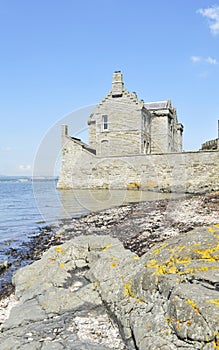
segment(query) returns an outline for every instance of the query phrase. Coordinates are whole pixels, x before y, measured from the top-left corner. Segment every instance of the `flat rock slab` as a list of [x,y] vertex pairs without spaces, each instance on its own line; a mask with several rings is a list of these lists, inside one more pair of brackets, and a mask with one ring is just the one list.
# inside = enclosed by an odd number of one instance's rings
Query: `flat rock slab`
[[40,260],[18,271],[14,276],[17,304],[12,308],[9,318],[5,321],[0,339],[1,350],[12,349],[41,349],[81,349],[128,349],[153,350],[198,349],[207,350],[219,348],[219,224],[208,227],[200,228],[157,244],[141,257],[126,249],[118,239],[107,236],[80,236],[61,245],[49,249]]

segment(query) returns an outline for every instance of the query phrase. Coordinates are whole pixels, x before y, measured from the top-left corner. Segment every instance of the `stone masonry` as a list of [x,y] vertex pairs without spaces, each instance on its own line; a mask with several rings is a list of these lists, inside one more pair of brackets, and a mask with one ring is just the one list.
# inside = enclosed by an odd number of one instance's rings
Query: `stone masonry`
[[122,74],[119,70],[113,74],[112,88],[102,101],[94,108],[93,112],[90,116],[88,121],[89,129],[89,145],[96,150],[97,156],[115,156],[141,154],[159,153],[182,152],[182,138],[183,126],[177,120],[176,108],[171,106],[171,100],[150,103],[146,103],[142,100],[139,100],[135,92],[131,93],[125,89]]
[[104,158],[98,157],[88,151],[79,143],[68,141],[68,136],[66,136],[66,142],[64,148],[64,157],[61,172],[58,183],[58,188],[68,189],[73,188],[79,188],[127,189],[158,190],[172,192],[178,191],[183,192],[198,193],[219,189],[218,176],[219,170],[218,151],[189,152],[160,155],[149,155],[145,156],[141,155],[118,157],[106,157]]
[[219,150],[219,119],[218,122],[218,137],[217,139],[209,140],[203,143],[201,149],[202,150]]
[[57,187],[61,189],[75,188],[110,189],[131,189],[190,192],[195,193],[219,189],[218,178],[219,169],[218,162],[218,149],[205,148],[201,151],[193,152],[182,152],[182,140],[183,126],[178,122],[176,110],[172,105],[170,100],[150,103],[138,100],[136,93],[130,93],[125,89],[121,72],[115,72],[113,76],[112,90],[106,96],[94,109],[88,120],[89,130],[89,146],[76,138],[68,136],[68,126],[62,125],[62,166]]

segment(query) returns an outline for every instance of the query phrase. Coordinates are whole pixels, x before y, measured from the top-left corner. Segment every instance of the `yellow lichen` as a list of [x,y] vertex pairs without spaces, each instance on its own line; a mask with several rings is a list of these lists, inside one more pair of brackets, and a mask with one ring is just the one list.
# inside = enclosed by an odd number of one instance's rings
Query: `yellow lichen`
[[96,290],[98,287],[98,282],[95,282],[93,286],[93,290]]
[[176,261],[177,264],[182,264],[186,266],[191,263],[191,258],[184,256],[186,257],[177,258]]
[[63,254],[64,256],[65,252],[62,250],[62,246],[57,246],[55,249],[56,252],[59,253]]
[[213,227],[208,227],[208,231],[211,233],[214,233],[215,231]]
[[186,324],[188,326],[189,326],[191,325],[191,321],[189,320],[185,321],[187,320],[183,321],[185,320],[179,320],[175,318],[174,320],[170,319],[170,317],[166,317],[166,319],[165,319],[168,324],[172,325],[173,323],[173,322],[177,324],[176,327],[178,330],[179,328],[180,323],[181,325]]
[[183,271],[184,272],[179,272],[179,275],[190,274],[194,274],[195,272],[199,272],[218,270],[219,268],[219,266],[202,266],[198,268],[188,268]]
[[115,262],[110,265],[111,268],[115,268],[117,266],[117,262],[116,264]]
[[185,246],[178,246],[177,249],[178,253],[182,252],[185,248]]
[[139,260],[140,259],[139,256],[133,256],[133,260]]
[[64,265],[66,264],[62,263],[59,265],[63,268],[66,266]]
[[219,229],[219,224],[215,224],[214,227]]
[[160,333],[165,333],[163,332],[167,333],[164,335],[169,336],[170,336],[169,329],[170,328],[166,327],[159,330]]
[[[208,265],[197,267],[186,267],[192,263],[191,257],[187,256],[179,256],[179,254],[187,247],[183,246],[179,246],[173,248],[170,252],[170,258],[163,263],[159,263],[159,261],[155,259],[151,259],[145,266],[147,268],[154,269],[154,274],[158,276],[166,274],[176,274],[180,275],[193,274],[200,271],[201,272],[211,270],[219,270],[219,265],[213,266],[206,266]],[[204,249],[196,249],[201,243],[193,244],[194,248],[193,252],[199,255],[197,258],[198,261],[204,261],[208,263],[214,263],[219,261],[219,254],[216,253],[219,252],[219,243],[213,246],[212,245],[208,248]],[[158,255],[164,247],[165,247],[166,243],[151,252],[155,255]]]
[[105,251],[111,247],[112,245],[112,243],[107,244],[106,246],[102,247],[102,250]]
[[154,259],[150,260],[146,265],[145,263],[145,267],[152,268],[154,268],[158,265],[157,260]]
[[214,252],[219,251],[219,244],[215,246],[207,249],[199,250],[201,249],[196,249],[195,252],[199,254],[200,255],[202,256],[197,260],[203,260],[209,262],[213,262],[218,261],[218,255],[212,255]]
[[189,305],[193,308],[196,313],[199,313],[199,309],[197,307],[195,302],[190,299],[188,299],[186,300]]
[[137,297],[136,302],[141,303],[139,302],[144,302],[144,300],[140,298],[138,298]]
[[125,292],[124,290],[124,296],[129,296],[133,298],[135,298],[135,294],[132,290],[132,279],[130,279],[127,284],[126,282],[124,285]]
[[57,253],[61,252],[62,248],[61,250],[61,246],[58,246],[55,248],[56,252],[59,252]]
[[213,299],[209,300],[206,300],[206,302],[210,303],[215,304],[215,306],[219,308],[219,299]]
[[151,252],[156,255],[160,253],[167,245],[167,243],[163,243],[162,245],[153,251]]
[[213,347],[218,350],[219,350],[219,340],[213,342]]
[[149,263],[146,264],[145,267],[150,268],[154,268],[157,275],[170,274],[181,274],[181,273],[176,265],[176,264],[185,265],[185,266],[189,264],[191,262],[190,258],[186,257],[184,257],[180,259],[173,256],[171,256],[163,265],[159,264],[155,259],[150,260]]
[[173,323],[171,319],[169,317],[165,317],[167,318],[165,319],[167,323],[172,324]]
[[117,258],[113,256],[111,257],[113,261],[111,265],[110,266],[111,268],[115,268],[117,265]]
[[127,188],[128,190],[137,189],[139,190],[141,186],[141,183],[139,182],[131,182],[133,183],[129,183],[127,186]]

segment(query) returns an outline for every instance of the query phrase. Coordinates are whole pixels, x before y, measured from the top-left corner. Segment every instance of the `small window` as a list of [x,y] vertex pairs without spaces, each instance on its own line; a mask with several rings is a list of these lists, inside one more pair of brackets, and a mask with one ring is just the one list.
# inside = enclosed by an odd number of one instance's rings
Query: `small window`
[[108,116],[107,115],[103,115],[102,118],[103,126],[103,130],[108,130]]

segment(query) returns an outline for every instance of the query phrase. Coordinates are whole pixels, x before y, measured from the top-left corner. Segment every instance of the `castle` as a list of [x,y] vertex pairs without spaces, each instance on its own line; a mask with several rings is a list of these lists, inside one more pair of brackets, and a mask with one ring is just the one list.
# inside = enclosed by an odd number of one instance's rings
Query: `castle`
[[105,97],[95,108],[88,121],[89,131],[89,146],[96,151],[96,155],[101,157],[110,156],[119,156],[141,154],[166,153],[173,152],[182,152],[182,138],[183,126],[177,120],[176,108],[172,106],[170,100],[145,104],[143,100],[139,101],[135,92],[130,93],[125,89],[122,74],[120,71],[113,74],[112,89]]
[[[206,189],[206,177],[208,175],[207,186],[213,189],[218,188],[218,149],[208,151],[204,145],[202,152],[182,152],[183,125],[178,122],[177,113],[170,100],[146,103],[138,98],[135,92],[130,93],[124,88],[122,72],[118,71],[113,74],[112,89],[94,109],[88,120],[88,133],[89,141],[87,145],[79,139],[68,135],[68,125],[62,125],[62,166],[57,187],[61,189],[76,188],[81,189],[85,188],[126,189],[148,189],[168,191],[196,192]],[[196,173],[194,178],[194,168]]]
[[201,149],[202,150],[219,150],[219,119],[218,122],[218,138],[211,140],[209,140],[203,143]]

